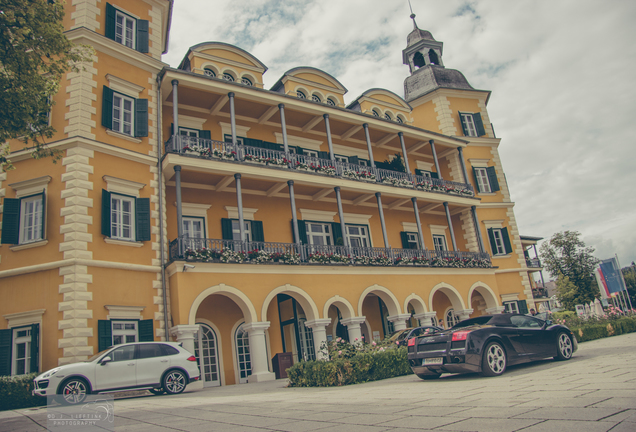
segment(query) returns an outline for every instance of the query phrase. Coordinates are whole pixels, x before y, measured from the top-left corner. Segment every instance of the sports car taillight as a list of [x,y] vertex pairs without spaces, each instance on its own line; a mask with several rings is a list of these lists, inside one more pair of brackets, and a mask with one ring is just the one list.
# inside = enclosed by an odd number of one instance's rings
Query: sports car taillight
[[415,346],[416,342],[416,338],[411,338],[410,340],[409,338],[408,344],[409,348],[411,346]]
[[452,334],[452,341],[462,341],[466,340],[467,336],[470,332],[468,331],[459,331]]
[[195,362],[197,361],[195,356],[193,355],[189,357],[186,359],[189,361]]

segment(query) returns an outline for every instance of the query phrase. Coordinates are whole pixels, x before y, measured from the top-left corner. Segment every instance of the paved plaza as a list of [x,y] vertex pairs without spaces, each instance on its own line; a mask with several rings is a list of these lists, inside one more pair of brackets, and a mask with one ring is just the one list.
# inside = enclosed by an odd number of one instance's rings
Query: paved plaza
[[[287,388],[285,380],[263,383],[228,386],[192,391],[176,396],[146,396],[115,400],[115,430],[137,432],[190,431],[278,431],[299,432],[310,431],[331,432],[363,431],[367,432],[419,430],[452,431],[518,431],[635,432],[636,426],[636,334],[629,334],[580,344],[572,360],[565,362],[549,360],[509,368],[502,377],[484,378],[477,375],[445,375],[436,381],[422,381],[413,375],[364,384],[334,388]],[[25,432],[46,430],[47,408],[42,408],[0,412],[0,430]]]

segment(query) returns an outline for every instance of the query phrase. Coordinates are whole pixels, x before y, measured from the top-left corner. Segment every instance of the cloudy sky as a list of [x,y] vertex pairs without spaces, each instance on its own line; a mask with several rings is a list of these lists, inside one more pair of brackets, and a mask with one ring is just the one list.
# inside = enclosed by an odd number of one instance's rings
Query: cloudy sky
[[[521,234],[549,238],[558,231],[578,230],[586,244],[595,248],[597,257],[603,259],[617,255],[623,267],[636,260],[636,140],[634,133],[636,126],[636,2],[627,0],[561,0],[509,1],[411,0],[418,26],[431,32],[435,39],[444,43],[444,66],[462,71],[473,87],[493,91],[488,108],[497,136],[501,138],[500,152],[515,207],[515,213]],[[334,75],[349,90],[344,101],[348,103],[369,88],[383,87],[403,96],[403,81],[410,74],[400,55],[412,26],[407,0],[196,0],[175,1],[168,54],[163,60],[176,68],[190,46],[209,40],[234,44],[253,54],[269,68],[265,76],[265,88],[270,88],[285,71],[297,66],[313,66]]]

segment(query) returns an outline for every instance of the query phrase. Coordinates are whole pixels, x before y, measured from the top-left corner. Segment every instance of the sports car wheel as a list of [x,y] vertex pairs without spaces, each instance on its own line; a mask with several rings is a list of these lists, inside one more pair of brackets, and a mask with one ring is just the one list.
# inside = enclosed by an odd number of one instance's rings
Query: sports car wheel
[[89,393],[88,386],[85,380],[81,378],[72,378],[63,383],[61,390],[61,394],[60,403],[67,405],[73,405],[83,403]]
[[482,375],[491,377],[494,376],[498,376],[504,373],[507,363],[507,359],[506,354],[502,346],[497,342],[492,342],[487,345],[483,355],[482,364]]
[[166,393],[171,394],[178,394],[184,391],[187,384],[187,380],[186,376],[182,371],[176,370],[172,370],[167,373],[164,377],[163,382],[163,389]]
[[423,380],[432,380],[437,379],[442,375],[440,374],[436,374],[430,373],[432,374],[417,374],[418,377]]
[[163,389],[159,388],[160,389],[149,389],[149,393],[150,392],[154,395],[161,395],[165,393]]
[[568,360],[572,357],[573,351],[573,346],[571,337],[567,333],[561,332],[557,337],[557,354],[554,358],[559,361]]

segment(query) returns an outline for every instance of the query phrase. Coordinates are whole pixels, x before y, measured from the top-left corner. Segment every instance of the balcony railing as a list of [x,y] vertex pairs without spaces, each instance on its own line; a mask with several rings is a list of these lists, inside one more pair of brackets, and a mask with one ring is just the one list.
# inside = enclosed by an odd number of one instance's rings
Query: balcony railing
[[469,197],[474,197],[474,190],[472,185],[388,170],[316,157],[250,146],[236,145],[230,143],[195,137],[179,136],[173,136],[166,142],[165,149],[166,153],[172,153],[201,158],[234,161],[276,168],[292,169],[325,175],[342,177],[359,181],[376,182],[397,187],[413,188],[418,190]]
[[548,294],[547,289],[543,288],[532,288],[533,298],[538,299],[543,298],[547,298],[548,296]]
[[269,263],[292,264],[354,265],[389,266],[408,266],[466,268],[492,268],[490,257],[487,253],[406,249],[356,247],[263,242],[246,242],[231,240],[209,239],[196,239],[184,237],[173,240],[170,244],[170,261],[184,260],[208,262],[265,264]]
[[526,259],[526,264],[528,268],[541,268],[542,266],[540,260],[537,258],[533,259]]

